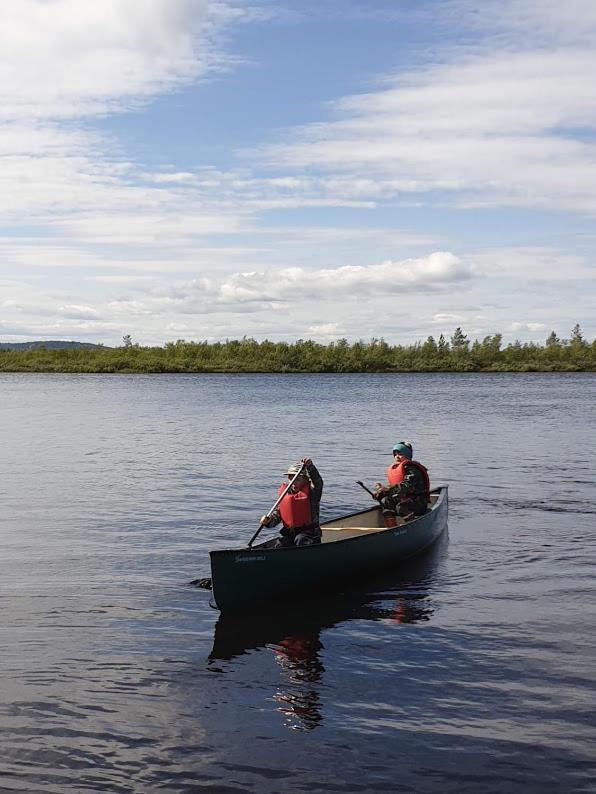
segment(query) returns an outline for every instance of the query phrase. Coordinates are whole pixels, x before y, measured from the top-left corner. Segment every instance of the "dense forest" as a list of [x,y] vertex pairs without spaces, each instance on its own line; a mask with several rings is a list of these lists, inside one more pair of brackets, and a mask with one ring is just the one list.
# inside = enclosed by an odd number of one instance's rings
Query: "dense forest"
[[471,341],[459,327],[449,339],[429,336],[426,341],[408,345],[390,345],[381,338],[350,343],[344,338],[326,345],[301,339],[291,343],[266,341],[258,342],[250,338],[213,343],[179,340],[160,347],[145,347],[134,344],[129,335],[124,336],[122,346],[60,349],[36,348],[25,350],[0,350],[0,371],[9,372],[133,373],[268,372],[274,373],[409,372],[592,371],[596,370],[596,340],[589,342],[584,338],[580,327],[576,324],[569,339],[560,339],[553,331],[543,343],[515,341],[503,347],[501,334],[490,335],[481,340]]

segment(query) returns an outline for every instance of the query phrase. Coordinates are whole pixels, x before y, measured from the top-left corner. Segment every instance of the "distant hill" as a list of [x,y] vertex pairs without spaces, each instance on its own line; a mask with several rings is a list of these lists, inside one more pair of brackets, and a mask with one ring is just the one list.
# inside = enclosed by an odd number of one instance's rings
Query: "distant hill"
[[0,350],[4,350],[23,351],[44,348],[48,350],[57,349],[86,348],[88,349],[101,347],[101,345],[90,343],[71,341],[52,340],[50,341],[35,341],[18,343],[12,342],[0,342]]

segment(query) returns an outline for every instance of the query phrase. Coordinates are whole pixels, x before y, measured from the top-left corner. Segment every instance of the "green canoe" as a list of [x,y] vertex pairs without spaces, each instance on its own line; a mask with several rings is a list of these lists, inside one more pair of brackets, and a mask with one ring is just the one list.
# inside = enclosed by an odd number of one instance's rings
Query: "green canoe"
[[447,486],[432,490],[428,513],[405,524],[400,518],[397,527],[386,529],[379,506],[322,523],[322,543],[311,546],[274,549],[275,537],[249,548],[210,551],[213,599],[217,608],[222,612],[246,610],[265,603],[276,603],[297,594],[302,598],[316,591],[333,589],[334,585],[350,579],[356,575],[361,576],[392,566],[421,552],[433,543],[447,526],[448,512],[448,499]]

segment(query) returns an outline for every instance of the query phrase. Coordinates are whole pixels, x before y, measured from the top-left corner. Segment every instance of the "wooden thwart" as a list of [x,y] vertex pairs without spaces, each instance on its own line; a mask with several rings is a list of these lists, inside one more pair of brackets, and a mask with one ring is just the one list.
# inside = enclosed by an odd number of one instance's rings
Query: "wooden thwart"
[[361,535],[382,532],[386,527],[348,526],[343,527],[339,526],[335,527],[324,528],[322,532],[322,543],[334,542]]

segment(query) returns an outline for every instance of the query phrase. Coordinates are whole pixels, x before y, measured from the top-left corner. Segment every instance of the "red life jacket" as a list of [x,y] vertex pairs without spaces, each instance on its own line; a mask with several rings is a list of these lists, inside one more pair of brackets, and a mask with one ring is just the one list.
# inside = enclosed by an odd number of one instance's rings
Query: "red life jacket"
[[[294,493],[290,490],[282,500],[278,508],[284,525],[293,529],[312,526],[312,522],[310,498],[310,486],[307,482],[302,488]],[[279,496],[285,489],[288,483],[283,483],[278,490]]]
[[405,476],[405,470],[407,466],[412,466],[418,469],[423,476],[425,484],[425,489],[423,493],[417,494],[421,496],[424,495],[427,503],[430,499],[430,483],[427,469],[417,461],[404,459],[402,462],[390,464],[387,470],[387,478],[390,485],[396,485],[402,482]]

